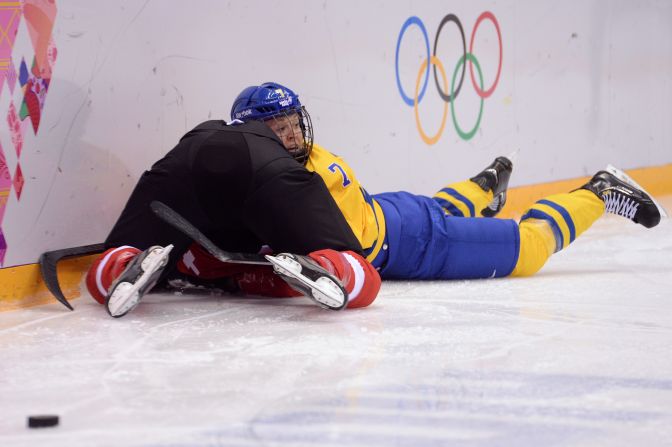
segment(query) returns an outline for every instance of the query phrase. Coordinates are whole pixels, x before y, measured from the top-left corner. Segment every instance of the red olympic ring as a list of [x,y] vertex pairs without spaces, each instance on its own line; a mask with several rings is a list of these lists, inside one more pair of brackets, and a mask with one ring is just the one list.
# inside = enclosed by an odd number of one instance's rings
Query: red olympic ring
[[470,42],[469,53],[473,54],[474,37],[478,27],[483,20],[488,19],[493,23],[497,32],[499,47],[499,60],[496,78],[491,87],[486,90],[482,90],[477,84],[473,69],[473,64],[469,60],[469,65],[472,84],[479,97],[484,98],[491,96],[495,89],[499,81],[502,66],[503,54],[502,40],[501,33],[498,22],[494,15],[488,11],[484,11],[478,18],[472,31]]

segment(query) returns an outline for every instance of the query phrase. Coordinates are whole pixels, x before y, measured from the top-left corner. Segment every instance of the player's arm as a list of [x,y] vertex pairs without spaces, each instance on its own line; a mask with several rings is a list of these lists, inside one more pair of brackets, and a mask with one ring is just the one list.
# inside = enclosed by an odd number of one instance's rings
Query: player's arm
[[361,246],[319,175],[309,171],[289,157],[277,159],[254,175],[255,181],[247,198],[243,217],[247,225],[262,240],[272,247],[275,252],[288,252],[300,254],[306,254],[320,249],[329,248],[341,251],[350,250],[359,253],[363,252]]

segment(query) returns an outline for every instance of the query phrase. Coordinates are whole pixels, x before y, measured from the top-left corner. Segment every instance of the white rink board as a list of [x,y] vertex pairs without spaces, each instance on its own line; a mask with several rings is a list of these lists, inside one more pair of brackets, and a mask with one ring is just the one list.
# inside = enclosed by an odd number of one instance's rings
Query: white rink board
[[[111,228],[139,175],[173,146],[181,135],[205,119],[227,118],[232,99],[246,86],[274,79],[297,90],[312,114],[317,141],[350,162],[369,193],[400,189],[429,195],[445,184],[474,174],[496,156],[519,150],[512,186],[588,175],[609,162],[626,169],[672,163],[672,3],[656,1],[514,1],[504,2],[298,1],[192,2],[96,1],[58,1],[53,36],[58,55],[37,136],[27,133],[20,161],[26,180],[20,200],[10,193],[2,227],[8,245],[4,267],[34,262],[44,250],[101,242]],[[483,115],[472,139],[459,137],[448,106],[444,132],[431,147],[421,140],[412,108],[403,102],[397,83],[411,96],[426,52],[419,26],[407,28],[396,51],[403,23],[414,15],[423,22],[432,49],[441,18],[454,13],[463,27],[468,52],[474,34],[473,53],[483,72],[484,90],[495,83],[499,57],[499,37],[491,20],[483,20],[473,34],[478,17],[489,10],[499,25],[502,45],[501,74],[491,95],[483,100]],[[428,135],[437,133],[445,109],[430,72],[425,94],[418,107],[419,122]],[[468,70],[454,106],[457,125],[467,132],[477,120],[480,102]],[[450,81],[462,51],[458,28],[450,21],[440,33],[437,55]],[[11,173],[17,164],[6,126],[0,126],[0,137]],[[6,111],[10,95],[0,95],[0,107]],[[27,34],[20,25],[19,37]]]
[[[612,215],[601,220],[569,248],[553,257],[542,271],[532,278],[433,282],[384,282],[380,295],[370,308],[336,312],[320,309],[306,299],[251,299],[202,295],[149,294],[134,312],[121,319],[112,319],[89,295],[74,301],[75,313],[58,303],[7,313],[0,320],[0,445],[16,447],[47,445],[52,447],[119,446],[177,447],[234,446],[500,446],[535,447],[552,445],[597,447],[666,446],[672,438],[672,335],[670,290],[672,286],[672,223],[668,219],[650,231]],[[53,429],[30,430],[25,427],[28,414],[60,414],[62,425]]]

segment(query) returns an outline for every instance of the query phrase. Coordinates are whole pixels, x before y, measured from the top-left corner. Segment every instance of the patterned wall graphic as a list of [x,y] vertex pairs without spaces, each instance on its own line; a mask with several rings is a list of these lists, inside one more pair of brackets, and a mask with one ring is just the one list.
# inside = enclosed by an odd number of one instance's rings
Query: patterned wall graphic
[[[36,0],[0,1],[0,98],[5,95],[9,96],[8,106],[4,106],[6,110],[0,110],[0,125],[6,125],[12,141],[5,141],[5,148],[0,142],[0,267],[3,267],[7,244],[2,227],[11,188],[20,201],[25,179],[20,162],[21,153],[24,148],[24,137],[28,128],[36,135],[38,131],[42,112],[45,102],[57,53],[52,37],[52,33],[56,12],[55,0]],[[10,143],[16,154],[16,166],[12,169],[5,154]],[[30,45],[17,45],[17,36],[27,36]],[[19,54],[25,52],[16,48],[30,48],[29,54]]]

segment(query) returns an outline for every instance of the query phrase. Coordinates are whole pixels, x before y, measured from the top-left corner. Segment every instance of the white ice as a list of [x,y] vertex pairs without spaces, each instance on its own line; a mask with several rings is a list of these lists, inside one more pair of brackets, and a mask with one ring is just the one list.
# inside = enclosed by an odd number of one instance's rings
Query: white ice
[[[57,303],[0,315],[0,446],[410,446],[657,446],[672,445],[672,223],[668,219],[651,231],[616,217],[604,217],[567,250],[554,256],[541,272],[532,278],[442,282],[386,282],[375,304],[366,310],[324,311],[305,298],[270,300],[205,295],[149,294],[136,310],[122,319],[112,319],[88,295],[74,301],[74,313]],[[59,414],[61,423],[57,428],[27,429],[28,414]]]

